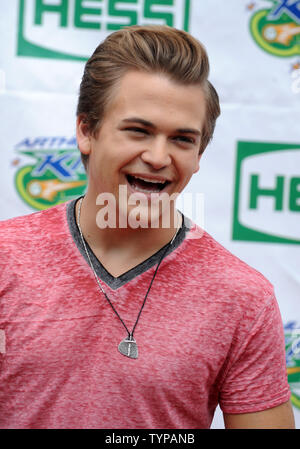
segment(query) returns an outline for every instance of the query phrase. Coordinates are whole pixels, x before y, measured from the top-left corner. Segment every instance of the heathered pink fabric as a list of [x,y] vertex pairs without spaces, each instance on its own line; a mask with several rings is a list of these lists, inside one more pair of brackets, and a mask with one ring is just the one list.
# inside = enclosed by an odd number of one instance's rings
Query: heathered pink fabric
[[[0,428],[166,428],[209,428],[218,402],[224,412],[241,413],[259,411],[276,406],[288,400],[290,394],[286,374],[282,322],[272,286],[262,275],[231,254],[206,233],[199,239],[186,239],[162,262],[135,333],[139,349],[139,357],[136,361],[123,356],[117,350],[118,343],[126,336],[123,327],[104,298],[100,293],[91,270],[77,248],[68,229],[65,204],[44,211],[0,223],[0,329],[6,332],[6,351],[0,355]],[[106,285],[106,291],[130,329],[133,325],[156,266],[114,291]],[[195,225],[190,232],[195,232]]]

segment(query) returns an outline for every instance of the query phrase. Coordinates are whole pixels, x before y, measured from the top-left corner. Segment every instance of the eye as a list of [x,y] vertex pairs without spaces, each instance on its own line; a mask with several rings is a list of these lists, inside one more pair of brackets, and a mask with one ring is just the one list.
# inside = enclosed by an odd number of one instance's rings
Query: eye
[[194,138],[186,136],[180,135],[181,136],[177,136],[173,137],[173,140],[177,141],[177,142],[190,145],[195,145],[196,141]]
[[125,131],[128,131],[134,134],[141,135],[148,135],[149,133],[146,129],[138,127],[129,127],[125,128]]

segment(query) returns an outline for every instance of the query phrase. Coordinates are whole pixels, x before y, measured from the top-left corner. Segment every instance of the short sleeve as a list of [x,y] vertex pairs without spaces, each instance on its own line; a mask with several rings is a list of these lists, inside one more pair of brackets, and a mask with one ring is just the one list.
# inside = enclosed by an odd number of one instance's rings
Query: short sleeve
[[287,379],[283,325],[277,301],[273,294],[267,301],[262,311],[258,314],[248,332],[244,332],[236,341],[237,348],[235,356],[228,367],[220,387],[219,402],[221,410],[226,413],[248,413],[262,411],[279,405],[287,401],[291,395]]

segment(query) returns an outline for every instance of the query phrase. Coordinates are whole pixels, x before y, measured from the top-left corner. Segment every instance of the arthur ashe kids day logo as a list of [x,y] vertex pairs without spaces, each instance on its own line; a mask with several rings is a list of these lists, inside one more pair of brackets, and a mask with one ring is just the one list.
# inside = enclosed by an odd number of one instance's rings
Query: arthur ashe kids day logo
[[233,216],[233,240],[254,241],[280,243],[300,244],[300,144],[269,143],[261,142],[238,142],[236,168],[234,207]]
[[300,56],[300,0],[268,0],[271,7],[260,9],[253,14],[250,23],[250,28],[253,38],[260,47],[267,52],[275,56],[282,57]]
[[300,327],[293,321],[288,323],[284,326],[285,336],[285,340],[286,358],[288,381],[290,386],[291,392],[291,400],[294,406],[300,409]]
[[[53,1],[45,0],[19,0],[17,55],[22,56],[75,60],[83,61],[87,59],[92,51],[91,44],[91,37],[94,33],[96,43],[106,36],[98,36],[103,32],[107,34],[125,26],[153,24],[167,25],[188,31],[189,27],[191,0],[57,0]],[[76,41],[76,49],[73,48]]]
[[16,189],[21,198],[30,206],[34,209],[38,210],[42,210],[79,196],[83,194],[86,188],[87,183],[85,170],[81,162],[80,154],[78,150],[75,137],[70,138],[64,137],[38,137],[34,138],[25,138],[15,146],[17,157],[13,160],[13,165],[16,169],[15,178],[15,183]]

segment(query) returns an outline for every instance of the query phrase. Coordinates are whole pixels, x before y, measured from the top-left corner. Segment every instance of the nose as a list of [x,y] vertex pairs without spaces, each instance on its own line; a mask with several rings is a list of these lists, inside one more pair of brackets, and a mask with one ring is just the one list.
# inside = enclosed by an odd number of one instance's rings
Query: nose
[[157,170],[165,167],[171,164],[171,157],[169,153],[168,143],[162,135],[161,137],[157,137],[153,139],[151,143],[148,141],[147,147],[142,153],[141,158],[144,162],[150,165]]

